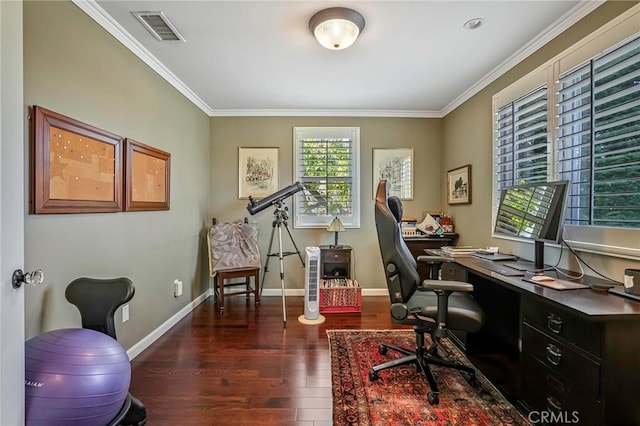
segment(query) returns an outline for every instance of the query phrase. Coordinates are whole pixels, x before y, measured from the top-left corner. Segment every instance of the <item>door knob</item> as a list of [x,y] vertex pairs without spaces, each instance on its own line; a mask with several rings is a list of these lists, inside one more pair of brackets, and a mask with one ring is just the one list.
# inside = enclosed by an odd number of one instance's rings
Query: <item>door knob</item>
[[37,269],[32,272],[28,272],[24,273],[21,269],[18,269],[13,272],[12,279],[12,284],[14,288],[18,288],[24,283],[36,286],[43,283],[44,277],[43,271],[41,269]]

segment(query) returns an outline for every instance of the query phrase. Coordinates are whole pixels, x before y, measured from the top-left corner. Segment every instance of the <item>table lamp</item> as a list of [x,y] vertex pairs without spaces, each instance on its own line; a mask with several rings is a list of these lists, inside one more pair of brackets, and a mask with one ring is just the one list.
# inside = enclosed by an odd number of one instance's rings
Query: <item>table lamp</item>
[[334,217],[334,218],[330,224],[327,229],[327,231],[336,233],[335,234],[335,244],[330,247],[335,248],[339,248],[338,241],[338,233],[343,231],[344,233],[345,229],[342,223],[338,217]]

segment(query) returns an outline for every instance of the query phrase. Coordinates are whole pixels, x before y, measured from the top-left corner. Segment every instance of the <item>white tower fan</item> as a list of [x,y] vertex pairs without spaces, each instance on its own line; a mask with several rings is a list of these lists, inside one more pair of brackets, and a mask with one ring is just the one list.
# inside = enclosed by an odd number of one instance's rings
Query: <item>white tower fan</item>
[[319,247],[312,246],[305,249],[305,284],[304,315],[299,316],[299,321],[306,324],[318,324],[324,322],[325,318],[319,313],[320,283],[320,251]]

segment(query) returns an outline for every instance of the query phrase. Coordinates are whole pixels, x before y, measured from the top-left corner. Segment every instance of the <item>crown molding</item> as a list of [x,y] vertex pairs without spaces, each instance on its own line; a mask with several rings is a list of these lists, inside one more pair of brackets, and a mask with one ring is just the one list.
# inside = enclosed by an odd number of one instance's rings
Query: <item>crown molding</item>
[[211,115],[212,109],[165,66],[141,44],[131,36],[131,34],[127,31],[108,14],[93,0],[71,0],[73,3],[93,19],[134,54],[150,67],[206,114]]
[[575,24],[605,2],[607,0],[588,0],[586,1],[581,1],[528,43],[509,57],[472,86],[463,92],[450,103],[441,110],[441,117],[445,116],[454,110],[508,71],[528,57],[547,43]]
[[283,110],[277,109],[271,110],[267,109],[263,110],[253,109],[243,109],[239,110],[212,110],[210,115],[214,117],[263,116],[294,116],[317,117],[392,117],[415,118],[441,118],[443,117],[440,111],[398,110],[335,110],[313,109],[305,109]]
[[257,110],[252,109],[234,110],[214,110],[199,97],[108,14],[99,6],[95,0],[70,0],[175,88],[205,113],[212,117],[247,116],[315,116],[348,117],[393,117],[416,118],[440,118],[444,117],[523,60],[601,5],[607,0],[591,0],[581,1],[573,8],[557,20],[538,36],[532,40],[504,61],[475,84],[460,94],[440,111],[400,110],[279,110]]

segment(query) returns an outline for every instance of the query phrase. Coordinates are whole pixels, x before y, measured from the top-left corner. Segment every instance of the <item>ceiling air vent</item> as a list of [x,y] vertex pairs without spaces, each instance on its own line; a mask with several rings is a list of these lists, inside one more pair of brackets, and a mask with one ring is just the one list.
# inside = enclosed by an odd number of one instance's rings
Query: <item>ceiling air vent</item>
[[138,20],[154,37],[160,41],[185,41],[185,40],[175,27],[162,12],[157,12],[144,11],[140,12],[131,12]]

